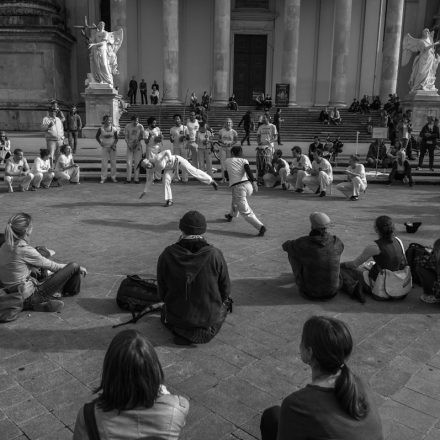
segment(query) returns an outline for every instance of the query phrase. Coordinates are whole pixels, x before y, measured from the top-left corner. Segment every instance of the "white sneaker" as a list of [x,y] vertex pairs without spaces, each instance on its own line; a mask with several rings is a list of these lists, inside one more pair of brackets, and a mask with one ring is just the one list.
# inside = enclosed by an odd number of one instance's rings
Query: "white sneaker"
[[13,193],[14,191],[12,185],[9,185],[8,189],[8,193]]
[[105,179],[101,179],[100,184],[104,184],[105,183]]

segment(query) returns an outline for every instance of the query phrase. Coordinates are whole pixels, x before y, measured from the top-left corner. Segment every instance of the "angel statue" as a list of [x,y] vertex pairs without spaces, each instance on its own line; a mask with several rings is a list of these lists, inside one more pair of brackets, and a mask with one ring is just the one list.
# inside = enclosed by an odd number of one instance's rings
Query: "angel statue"
[[113,87],[113,75],[119,74],[118,70],[116,53],[118,52],[123,40],[123,32],[122,28],[113,32],[109,32],[105,31],[105,23],[101,21],[96,25],[89,26],[86,19],[85,26],[74,26],[81,28],[81,33],[86,39],[88,45],[92,78],[99,83],[106,83]]
[[425,28],[422,33],[422,38],[414,38],[409,34],[405,35],[403,42],[402,65],[407,65],[413,52],[418,52],[413,62],[412,72],[409,80],[410,92],[415,92],[418,90],[430,91],[437,92],[435,85],[437,68],[440,61],[440,56],[435,54],[435,48],[440,42],[433,43],[434,33]]

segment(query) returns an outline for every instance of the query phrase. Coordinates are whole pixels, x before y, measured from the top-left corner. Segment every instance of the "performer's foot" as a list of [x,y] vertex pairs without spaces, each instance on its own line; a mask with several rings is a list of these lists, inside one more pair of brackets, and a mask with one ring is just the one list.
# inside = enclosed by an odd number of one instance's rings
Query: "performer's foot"
[[216,192],[218,189],[218,184],[214,181],[216,180],[212,180],[211,183],[211,184]]
[[166,202],[164,206],[165,207],[169,207],[173,205],[173,201],[171,200],[166,200]]
[[325,197],[326,195],[326,191],[321,191],[319,195],[319,197]]
[[358,201],[359,197],[357,196],[352,196],[348,199],[351,201]]
[[134,183],[136,184],[140,184],[140,181],[139,180],[135,180]]
[[117,183],[117,178],[116,177],[112,177],[111,180],[113,183]]
[[226,215],[225,213],[225,217],[227,221],[227,222],[231,222],[233,218],[233,216],[231,214],[227,213]]
[[319,194],[321,191],[319,186],[315,192],[315,194]]
[[285,183],[284,184],[283,182],[282,187],[283,190],[287,190],[288,189]]
[[294,191],[297,193],[302,193],[304,190],[302,188],[298,188]]
[[107,179],[101,179],[100,184],[104,184],[106,180]]
[[260,237],[264,236],[264,235],[267,230],[265,226],[263,224],[260,228],[258,233],[257,236]]

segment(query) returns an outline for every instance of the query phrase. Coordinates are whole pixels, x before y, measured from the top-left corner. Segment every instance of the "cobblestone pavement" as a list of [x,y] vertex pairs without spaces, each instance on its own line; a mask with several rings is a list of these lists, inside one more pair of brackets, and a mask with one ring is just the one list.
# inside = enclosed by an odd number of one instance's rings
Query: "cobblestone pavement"
[[[334,222],[333,230],[345,243],[344,259],[354,258],[365,245],[374,239],[373,222],[377,215],[390,214],[395,219],[399,235],[407,246],[412,241],[430,245],[440,234],[439,217],[440,199],[438,188],[426,186],[410,189],[398,185],[388,188],[373,184],[358,203],[347,202],[336,190],[324,200],[309,194],[298,195],[277,190],[263,190],[249,201],[269,229],[265,238],[257,238],[253,229],[241,219],[228,224],[222,219],[230,203],[230,193],[225,187],[216,192],[209,187],[194,183],[174,186],[175,206],[163,209],[163,188],[158,184],[147,198],[139,201],[140,185],[85,183],[31,193],[0,193],[0,226],[13,212],[26,211],[34,216],[33,243],[46,245],[56,250],[59,261],[76,260],[89,269],[80,296],[67,299],[61,314],[23,313],[17,321],[0,327],[0,438],[5,439],[70,439],[77,411],[91,396],[91,391],[98,383],[105,350],[115,333],[112,325],[130,317],[115,305],[116,290],[124,275],[130,273],[154,274],[157,257],[164,247],[178,239],[178,219],[189,209],[199,209],[208,219],[207,240],[222,249],[228,262],[233,285],[234,309],[218,336],[208,345],[195,348],[177,347],[155,314],[133,326],[148,336],[155,344],[164,368],[168,387],[191,398],[191,408],[183,438],[194,440],[259,438],[259,417],[265,407],[279,403],[284,396],[308,382],[309,372],[299,359],[298,346],[302,324],[312,313],[336,316],[350,324],[357,345],[349,365],[371,383],[375,391],[387,440],[418,439],[432,440],[440,438],[440,307],[422,304],[418,287],[402,302],[383,303],[370,300],[363,306],[341,294],[330,302],[312,303],[300,298],[296,291],[286,256],[280,246],[283,241],[309,233],[308,214],[316,210],[327,212]],[[404,221],[418,218],[424,223],[416,235],[404,233]]]

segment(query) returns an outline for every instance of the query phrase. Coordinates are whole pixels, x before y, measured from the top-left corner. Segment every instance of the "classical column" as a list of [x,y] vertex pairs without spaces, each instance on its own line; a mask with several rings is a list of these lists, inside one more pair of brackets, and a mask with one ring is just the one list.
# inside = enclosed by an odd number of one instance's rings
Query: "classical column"
[[230,55],[230,32],[231,10],[231,0],[215,0],[214,13],[214,52],[213,103],[215,105],[226,105],[228,101],[229,95]]
[[124,35],[122,44],[117,53],[118,67],[119,75],[114,75],[114,85],[118,87],[120,93],[124,94],[124,90],[128,90],[129,75],[128,70],[128,59],[127,36],[127,25],[126,8],[127,10],[126,0],[110,0],[111,30],[115,31],[122,28]]
[[282,62],[281,81],[284,83],[289,84],[289,106],[296,106],[296,100],[297,73],[298,63],[299,32],[300,20],[300,6],[301,0],[285,0],[284,15],[284,28],[283,47]]
[[332,72],[330,96],[330,105],[339,106],[346,106],[347,73],[350,39],[351,22],[352,0],[335,0],[334,25],[333,51]]
[[404,0],[388,0],[382,54],[382,70],[380,90],[380,96],[382,101],[386,101],[388,95],[396,93],[397,82],[401,41],[402,28],[404,5]]
[[163,10],[163,57],[163,103],[168,104],[175,104],[180,103],[179,99],[179,0],[162,0]]

